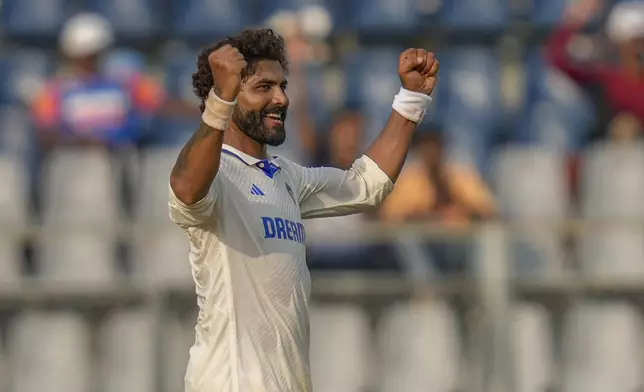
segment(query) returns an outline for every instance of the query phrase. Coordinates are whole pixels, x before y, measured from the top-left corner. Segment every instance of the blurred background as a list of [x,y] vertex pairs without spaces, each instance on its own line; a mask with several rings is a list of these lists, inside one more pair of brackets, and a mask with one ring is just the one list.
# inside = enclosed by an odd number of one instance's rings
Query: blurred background
[[250,26],[272,26],[285,36],[291,61],[287,142],[275,151],[304,165],[348,166],[379,133],[389,114],[392,100],[400,85],[395,71],[399,53],[410,46],[433,50],[442,63],[440,84],[395,190],[380,210],[365,215],[307,221],[309,260],[313,282],[311,354],[315,392],[451,392],[456,391],[543,392],[632,392],[644,389],[644,224],[644,1],[605,0],[0,0],[0,392],[129,392],[180,391],[196,319],[194,292],[186,256],[188,241],[167,217],[167,183],[178,150],[198,126],[199,112],[190,87],[199,48]]

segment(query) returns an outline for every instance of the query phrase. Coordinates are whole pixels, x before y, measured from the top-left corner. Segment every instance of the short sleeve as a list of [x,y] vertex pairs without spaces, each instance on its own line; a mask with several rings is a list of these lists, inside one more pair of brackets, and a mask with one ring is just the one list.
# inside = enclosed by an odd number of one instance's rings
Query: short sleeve
[[191,205],[187,205],[178,198],[170,185],[169,188],[169,212],[171,220],[178,225],[182,227],[189,227],[201,225],[212,216],[216,202],[218,198],[219,188],[219,182],[216,178],[211,186],[207,195],[201,200]]

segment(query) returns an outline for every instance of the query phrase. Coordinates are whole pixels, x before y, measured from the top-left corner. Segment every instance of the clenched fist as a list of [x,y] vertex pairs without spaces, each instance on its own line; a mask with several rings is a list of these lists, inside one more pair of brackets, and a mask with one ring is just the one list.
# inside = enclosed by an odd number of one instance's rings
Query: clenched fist
[[243,56],[238,49],[227,44],[216,50],[211,53],[208,58],[215,85],[215,91],[220,98],[226,101],[230,102],[234,101],[239,93],[241,86],[242,72],[247,64]]
[[401,81],[404,88],[411,91],[427,94],[431,94],[435,87],[438,79],[439,63],[434,54],[423,49],[408,49],[401,54],[399,61],[398,72]]

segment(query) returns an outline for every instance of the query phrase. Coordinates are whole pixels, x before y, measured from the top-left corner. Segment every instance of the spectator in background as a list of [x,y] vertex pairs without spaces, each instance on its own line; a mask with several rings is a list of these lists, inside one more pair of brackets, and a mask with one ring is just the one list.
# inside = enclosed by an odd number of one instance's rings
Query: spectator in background
[[60,50],[68,62],[56,77],[50,81],[33,103],[33,117],[39,133],[40,144],[44,151],[59,145],[70,145],[74,146],[95,145],[114,147],[136,144],[142,135],[143,129],[164,100],[163,91],[156,83],[142,75],[131,74],[126,78],[115,78],[104,75],[99,68],[100,60],[105,51],[111,47],[114,39],[112,29],[108,21],[97,15],[91,14],[79,14],[66,22],[60,37]]
[[[379,209],[380,218],[384,221],[398,223],[406,221],[431,221],[455,229],[466,228],[476,220],[492,218],[496,215],[496,206],[489,190],[480,182],[475,180],[465,171],[450,167],[445,161],[443,141],[439,133],[426,130],[417,132],[417,140],[404,168],[396,183],[394,190]],[[462,275],[468,260],[468,247],[460,242],[453,243],[441,241],[419,241],[413,244],[406,243],[405,247],[416,246],[422,248],[421,252],[427,252],[422,261],[429,259],[434,269],[446,274],[454,273]]]
[[453,170],[445,163],[443,142],[441,136],[434,132],[426,131],[417,133],[417,140],[414,144],[415,148],[399,178],[392,193],[383,204],[380,210],[380,216],[383,220],[397,222],[419,220],[432,220],[446,225],[459,227],[466,226],[476,219],[490,218],[495,216],[496,207],[492,196],[487,188],[477,183],[472,183],[468,176],[462,176],[461,171]]
[[576,36],[592,19],[603,6],[603,0],[578,0],[567,10],[563,23],[551,38],[548,49],[548,54],[552,64],[586,89],[592,90],[599,88],[608,110],[607,118],[599,120],[603,131],[616,113],[631,113],[644,125],[644,3],[635,1],[621,3],[613,7],[608,17],[606,28],[607,35],[617,50],[616,63],[605,62],[589,59],[588,46],[583,41],[575,40]]
[[[307,247],[307,260],[312,268],[322,269],[327,268],[339,269],[346,268],[369,269],[395,269],[395,263],[388,246],[367,241],[368,239],[355,236],[363,232],[366,224],[378,217],[363,213],[348,216],[309,220],[305,222],[307,236],[315,241]],[[316,160],[318,165],[328,165],[342,169],[348,169],[355,159],[359,156],[363,143],[365,120],[360,113],[350,109],[341,112],[336,115],[325,140],[318,135]],[[345,238],[356,239],[359,243],[354,242],[344,242]]]

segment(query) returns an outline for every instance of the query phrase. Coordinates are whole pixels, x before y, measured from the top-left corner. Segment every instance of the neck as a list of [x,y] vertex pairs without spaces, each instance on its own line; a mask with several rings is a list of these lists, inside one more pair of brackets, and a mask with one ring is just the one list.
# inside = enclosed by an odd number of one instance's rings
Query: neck
[[231,146],[248,155],[259,159],[263,159],[267,157],[267,147],[265,144],[261,144],[252,139],[239,129],[233,123],[231,125],[224,135],[223,143]]

